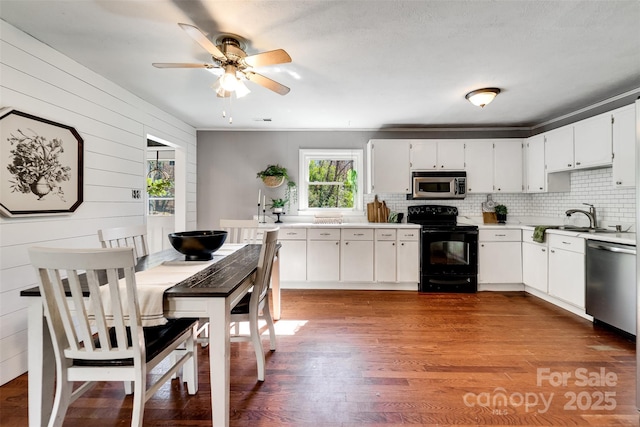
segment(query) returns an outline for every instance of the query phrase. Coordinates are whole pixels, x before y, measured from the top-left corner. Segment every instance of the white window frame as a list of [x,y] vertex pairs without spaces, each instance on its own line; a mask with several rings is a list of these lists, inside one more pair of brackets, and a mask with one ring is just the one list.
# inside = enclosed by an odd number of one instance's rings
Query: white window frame
[[[299,149],[299,170],[298,201],[298,209],[300,214],[311,214],[319,212],[338,212],[344,215],[363,215],[364,167],[364,149]],[[308,182],[309,170],[308,166],[311,160],[353,160],[355,169],[357,173],[357,189],[355,201],[353,208],[309,208],[308,203],[308,186],[312,183]]]

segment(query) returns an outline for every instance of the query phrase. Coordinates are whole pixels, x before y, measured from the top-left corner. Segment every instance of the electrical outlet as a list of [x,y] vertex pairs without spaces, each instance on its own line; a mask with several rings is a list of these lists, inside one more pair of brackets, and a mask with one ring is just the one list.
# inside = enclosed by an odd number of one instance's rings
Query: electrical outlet
[[141,191],[138,189],[133,189],[131,190],[132,194],[132,198],[135,199],[140,199],[141,197]]

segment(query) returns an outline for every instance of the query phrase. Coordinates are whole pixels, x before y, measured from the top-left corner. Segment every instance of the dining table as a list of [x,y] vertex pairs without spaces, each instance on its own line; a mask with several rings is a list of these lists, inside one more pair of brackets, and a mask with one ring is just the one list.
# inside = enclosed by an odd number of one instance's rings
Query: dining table
[[[213,262],[208,266],[164,291],[163,300],[164,316],[168,318],[208,318],[208,326],[211,395],[212,423],[213,427],[225,427],[229,425],[230,403],[230,311],[252,287],[254,274],[257,269],[261,244],[228,244],[213,254]],[[21,291],[21,296],[30,298],[28,313],[28,373],[29,427],[46,425],[52,410],[54,391],[55,365],[51,338],[44,314],[44,309],[38,286]],[[155,267],[177,265],[184,261],[186,256],[171,248],[139,258],[136,267],[136,273],[150,270]],[[279,257],[275,258],[272,271],[271,287],[274,306],[280,307],[279,276]],[[88,299],[89,293],[87,288],[84,296]]]

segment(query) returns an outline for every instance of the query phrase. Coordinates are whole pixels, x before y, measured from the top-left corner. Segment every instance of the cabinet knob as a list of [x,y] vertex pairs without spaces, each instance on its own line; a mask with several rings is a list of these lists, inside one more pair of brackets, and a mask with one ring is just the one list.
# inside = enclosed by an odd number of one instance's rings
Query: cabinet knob
[[542,252],[546,252],[546,248],[545,250],[543,247]]
[[555,253],[555,252],[552,248],[550,251],[551,253]]
[[337,241],[334,243],[337,245],[339,245],[339,242]]
[[576,162],[576,165],[581,165],[581,162]]
[[437,168],[437,165],[433,165],[433,168]]
[[348,245],[349,243],[350,242],[345,242],[345,245]]
[[566,166],[571,167],[572,167],[572,164],[569,164]]
[[441,165],[441,168],[444,168],[444,165]]
[[498,191],[501,191],[501,188],[498,188]]
[[622,183],[622,181],[616,181],[617,186],[618,185],[621,185]]
[[486,245],[482,244],[481,243],[481,247],[484,247]]
[[543,187],[539,187],[539,190],[543,190]]

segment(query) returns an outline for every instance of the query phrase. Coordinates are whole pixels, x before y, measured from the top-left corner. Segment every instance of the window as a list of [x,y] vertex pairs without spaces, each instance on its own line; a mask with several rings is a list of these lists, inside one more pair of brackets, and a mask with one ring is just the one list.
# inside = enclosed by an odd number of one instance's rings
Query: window
[[299,211],[318,211],[333,210],[343,212],[361,212],[363,204],[362,197],[363,180],[362,176],[363,166],[363,150],[355,149],[304,149],[299,152],[300,165],[299,206]]
[[173,215],[175,212],[175,190],[174,186],[175,178],[175,160],[166,158],[173,152],[163,151],[164,157],[159,149],[157,159],[147,160],[147,182],[148,204],[148,215]]

